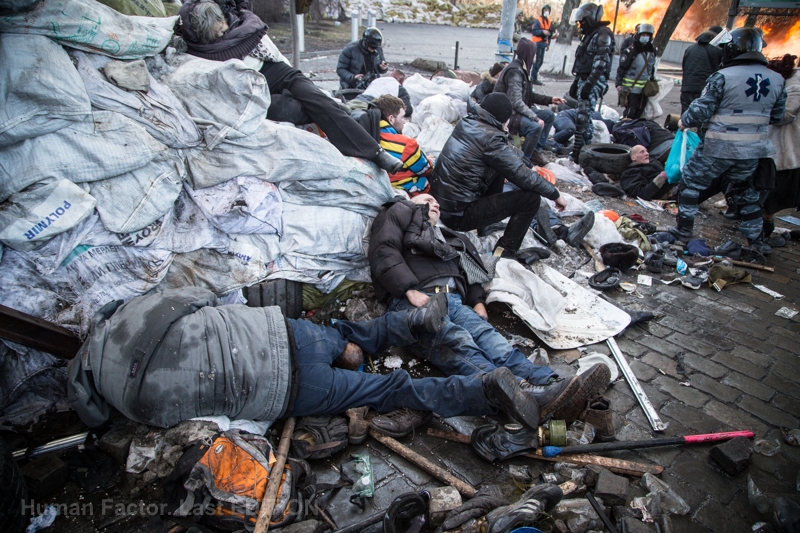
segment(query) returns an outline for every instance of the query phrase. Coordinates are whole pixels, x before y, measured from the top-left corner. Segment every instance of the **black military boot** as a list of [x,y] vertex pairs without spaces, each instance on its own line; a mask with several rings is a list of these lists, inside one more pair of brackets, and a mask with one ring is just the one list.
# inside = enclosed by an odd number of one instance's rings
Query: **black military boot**
[[726,219],[733,220],[737,220],[741,219],[741,214],[732,194],[726,194],[725,198],[727,205],[727,210],[722,214]]
[[539,421],[539,407],[535,396],[529,392],[523,391],[513,373],[506,367],[500,367],[490,373],[484,374],[482,381],[485,394],[490,405],[495,408],[504,411],[521,423],[532,429],[537,429]]
[[448,314],[448,302],[445,293],[439,293],[430,297],[429,301],[423,306],[409,311],[409,327],[413,330],[424,330],[431,333],[438,333],[442,328],[444,324],[444,319]]
[[694,219],[677,215],[677,226],[668,228],[669,233],[676,237],[676,239],[687,242],[693,238],[693,231]]
[[554,233],[550,224],[550,219],[549,210],[545,205],[540,205],[539,209],[536,216],[537,226],[537,233],[545,242],[549,246],[554,245],[558,240],[558,236]]
[[589,211],[580,221],[569,226],[566,241],[570,245],[577,248],[580,248],[584,238],[592,228],[594,224],[595,218],[594,212]]

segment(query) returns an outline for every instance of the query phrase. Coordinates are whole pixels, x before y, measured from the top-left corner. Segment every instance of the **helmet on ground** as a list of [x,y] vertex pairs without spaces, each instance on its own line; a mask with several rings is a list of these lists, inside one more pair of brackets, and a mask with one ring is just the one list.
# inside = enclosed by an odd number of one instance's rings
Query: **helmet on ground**
[[723,47],[723,61],[729,61],[739,56],[748,52],[761,52],[764,43],[762,33],[760,29],[746,27],[731,30],[727,38],[723,37],[719,44]]
[[362,45],[366,47],[374,47],[376,48],[382,45],[382,34],[378,28],[374,27],[371,27],[366,29],[362,35]]
[[653,25],[648,23],[640,23],[637,27],[636,35],[644,34],[646,33],[651,35],[655,35],[655,29]]
[[570,18],[570,23],[579,23],[583,26],[596,27],[601,21],[604,13],[603,6],[589,2],[574,10]]

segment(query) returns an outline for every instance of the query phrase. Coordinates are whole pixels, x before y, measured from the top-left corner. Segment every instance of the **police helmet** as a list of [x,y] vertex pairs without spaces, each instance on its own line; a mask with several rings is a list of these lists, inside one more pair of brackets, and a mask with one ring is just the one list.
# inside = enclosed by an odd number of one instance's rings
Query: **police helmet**
[[571,22],[575,23],[579,23],[583,26],[594,27],[598,26],[602,19],[604,13],[603,6],[589,2],[574,10],[570,18]]
[[365,48],[374,47],[376,48],[382,46],[382,34],[378,28],[374,27],[370,27],[365,30],[362,36],[362,44]]
[[641,34],[650,34],[651,36],[655,34],[655,29],[653,25],[648,23],[642,23],[637,25],[637,29],[636,34],[637,36]]
[[733,29],[729,34],[729,38],[724,39],[721,43],[723,51],[723,61],[729,61],[739,56],[748,52],[761,52],[764,43],[762,33],[760,29],[748,27]]

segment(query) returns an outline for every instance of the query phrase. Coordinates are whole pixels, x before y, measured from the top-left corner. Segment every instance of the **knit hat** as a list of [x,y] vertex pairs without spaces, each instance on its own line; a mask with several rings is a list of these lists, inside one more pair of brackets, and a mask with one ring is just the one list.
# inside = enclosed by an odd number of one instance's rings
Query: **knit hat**
[[485,97],[480,106],[494,117],[499,123],[504,123],[512,116],[512,108],[511,103],[506,93],[494,92]]

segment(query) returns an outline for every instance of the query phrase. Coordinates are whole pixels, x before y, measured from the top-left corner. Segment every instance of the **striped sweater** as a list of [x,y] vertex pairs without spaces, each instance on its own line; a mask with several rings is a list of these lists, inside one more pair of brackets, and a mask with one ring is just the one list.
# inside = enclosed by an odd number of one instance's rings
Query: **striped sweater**
[[416,140],[398,133],[387,121],[382,119],[380,123],[380,146],[389,153],[403,162],[403,170],[389,175],[393,187],[404,189],[412,197],[429,191],[430,186],[427,178],[432,173],[432,165],[420,148]]

